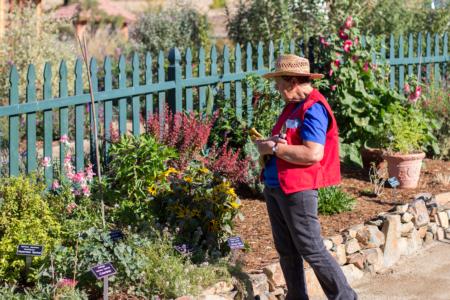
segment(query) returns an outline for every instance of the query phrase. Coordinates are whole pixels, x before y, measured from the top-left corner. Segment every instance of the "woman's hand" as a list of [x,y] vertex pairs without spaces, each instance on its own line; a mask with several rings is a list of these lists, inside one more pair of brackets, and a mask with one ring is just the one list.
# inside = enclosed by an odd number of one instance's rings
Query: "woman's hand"
[[259,140],[255,141],[256,145],[257,145],[258,151],[261,155],[273,154],[273,147],[277,144],[287,144],[286,136],[285,134],[281,134],[279,135],[275,135],[265,140]]

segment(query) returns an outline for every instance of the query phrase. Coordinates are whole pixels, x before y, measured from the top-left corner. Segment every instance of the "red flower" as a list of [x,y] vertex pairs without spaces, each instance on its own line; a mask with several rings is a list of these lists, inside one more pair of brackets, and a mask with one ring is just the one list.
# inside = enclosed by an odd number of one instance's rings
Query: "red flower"
[[369,70],[369,62],[365,62],[363,67],[363,71],[366,72],[370,71]]
[[329,72],[329,73],[330,78],[333,74],[333,69],[330,69]]
[[352,26],[353,25],[353,21],[352,16],[348,16],[346,20],[344,25],[346,29],[350,29]]
[[408,94],[411,92],[410,87],[408,83],[404,84],[404,91],[407,95]]
[[332,91],[335,91],[337,87],[337,85],[332,85],[331,88]]
[[320,37],[320,42],[323,46],[327,47],[331,45],[330,44],[324,37]]
[[346,40],[344,43],[343,50],[344,48],[344,51],[348,53],[349,51],[350,53],[350,48],[353,44],[354,43],[350,40]]
[[340,65],[340,60],[338,59],[337,58],[334,62],[334,64],[338,69]]
[[344,31],[342,28],[339,30],[339,37],[344,40],[348,40],[348,36]]

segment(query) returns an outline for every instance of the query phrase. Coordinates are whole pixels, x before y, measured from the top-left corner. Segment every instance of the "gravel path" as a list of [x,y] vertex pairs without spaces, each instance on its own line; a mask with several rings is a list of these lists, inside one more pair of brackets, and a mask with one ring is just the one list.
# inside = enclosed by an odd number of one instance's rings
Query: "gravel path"
[[450,240],[443,240],[445,241],[436,242],[429,247],[423,249],[413,257],[404,257],[392,268],[392,272],[388,272],[384,274],[368,275],[353,285],[361,300],[450,300]]

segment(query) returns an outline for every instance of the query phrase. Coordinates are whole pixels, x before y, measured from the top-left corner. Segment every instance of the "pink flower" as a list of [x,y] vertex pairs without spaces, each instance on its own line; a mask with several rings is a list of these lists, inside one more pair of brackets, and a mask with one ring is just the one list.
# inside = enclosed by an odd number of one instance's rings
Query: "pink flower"
[[407,95],[408,94],[411,92],[410,87],[408,83],[405,83],[404,86],[404,91]]
[[66,278],[62,278],[57,284],[57,286],[62,288],[66,287],[75,288],[75,287],[77,284],[79,282],[73,279]]
[[56,190],[59,189],[60,185],[58,181],[59,180],[54,180],[52,184],[52,190]]
[[369,70],[369,62],[365,62],[363,67],[363,71],[367,73]]
[[339,30],[339,37],[343,40],[348,40],[348,36],[344,31],[342,28]]
[[320,42],[323,46],[327,47],[331,45],[330,44],[324,37],[320,37]]
[[79,172],[77,173],[73,176],[72,181],[75,183],[81,183],[85,180],[85,176],[84,172]]
[[51,165],[51,158],[49,157],[44,157],[42,160],[42,166],[45,167],[50,167]]
[[94,178],[93,177],[95,174],[92,169],[93,169],[93,165],[91,164],[89,164],[85,170],[86,174],[86,179],[90,181]]
[[337,60],[334,60],[334,64],[338,69],[340,65],[340,60],[339,59],[335,59]]
[[353,44],[354,43],[350,40],[346,40],[344,43],[343,50],[344,48],[344,51],[348,53],[349,51],[350,53],[350,48]]
[[70,214],[74,213],[73,212],[73,209],[74,211],[77,207],[77,204],[73,202],[69,203],[66,207],[66,211]]
[[329,72],[329,73],[330,78],[333,74],[333,69],[330,69]]
[[354,44],[356,47],[359,43],[359,40],[357,36],[354,40]]
[[89,197],[91,195],[89,187],[90,186],[84,185],[82,187],[82,194],[83,192],[84,196]]
[[346,20],[344,25],[346,29],[350,29],[352,26],[353,25],[353,21],[352,16],[348,16]]
[[69,142],[69,140],[67,134],[65,134],[61,136],[60,141],[60,142],[64,144],[68,144]]
[[332,85],[331,88],[332,91],[335,91],[337,87],[337,85]]
[[417,86],[414,92],[415,93],[411,93],[408,99],[409,99],[409,101],[413,103],[418,102],[416,101],[420,98],[421,94],[421,87],[419,86]]

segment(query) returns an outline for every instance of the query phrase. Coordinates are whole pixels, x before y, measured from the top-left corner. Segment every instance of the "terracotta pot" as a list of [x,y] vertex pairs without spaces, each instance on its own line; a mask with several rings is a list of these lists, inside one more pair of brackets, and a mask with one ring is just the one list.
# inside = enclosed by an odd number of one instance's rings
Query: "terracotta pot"
[[382,162],[384,161],[382,149],[376,148],[374,148],[362,147],[360,151],[361,156],[364,170],[368,171],[369,169],[370,171],[371,163],[374,162],[377,169],[380,169]]
[[425,157],[425,153],[421,153],[409,154],[386,154],[382,156],[387,160],[388,166],[388,171],[389,177],[396,177],[400,183],[399,188],[416,188],[419,180],[423,158]]

